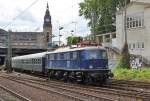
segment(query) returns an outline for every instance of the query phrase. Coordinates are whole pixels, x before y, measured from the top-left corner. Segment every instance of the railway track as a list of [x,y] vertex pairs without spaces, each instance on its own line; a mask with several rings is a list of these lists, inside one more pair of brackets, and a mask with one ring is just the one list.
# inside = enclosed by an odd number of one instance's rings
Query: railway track
[[41,83],[35,83],[35,82],[23,79],[17,79],[19,78],[15,79],[17,78],[4,77],[4,78],[15,81],[16,82],[26,85],[28,85],[28,86],[43,90],[47,91],[47,92],[59,94],[59,95],[64,96],[73,100],[78,101],[94,101],[92,100],[97,101],[114,101],[114,100],[109,98],[95,95],[89,94],[85,92],[84,93],[82,92],[77,91],[73,89],[71,89],[65,88],[59,85],[60,86],[52,85],[45,85]]
[[118,85],[122,86],[131,87],[141,88],[146,90],[149,89],[150,91],[150,83],[143,82],[135,81],[123,80],[119,80],[111,79],[108,81],[108,85]]
[[[14,96],[22,101],[31,101],[31,100],[15,92],[8,88],[4,86],[0,85],[0,88],[4,90]],[[0,100],[1,101],[1,98]],[[2,99],[2,101],[3,101],[3,100]]]
[[[49,83],[45,82],[44,83],[45,79],[42,83],[41,80],[37,80],[21,78],[16,78],[18,79],[22,79],[27,82],[34,83],[40,85],[46,86],[49,87],[54,87],[52,88],[56,87],[60,89],[70,91],[68,90],[72,89],[72,91],[76,91],[77,89],[80,90],[78,89],[82,90],[79,92],[77,92],[81,94],[79,95],[86,96],[85,93],[81,93],[81,91],[88,92],[88,97],[89,96],[88,100],[90,98],[99,99],[97,98],[101,95],[102,96],[104,97],[106,95],[111,95],[111,97],[106,96],[108,101],[113,99],[113,101],[115,100],[129,98],[127,99],[132,98],[133,98],[140,101],[144,100],[145,101],[149,101],[150,99],[149,100],[150,96],[149,93],[143,92],[142,92],[135,90],[117,88],[113,89],[109,87],[94,87],[88,86],[78,85],[74,85],[73,83],[73,85],[65,83],[54,81],[50,81]],[[93,94],[93,95],[90,95],[89,94]],[[102,95],[100,94],[104,94],[105,95]],[[94,94],[94,96],[95,96],[97,97],[93,97]],[[105,98],[104,98],[105,100],[107,99]],[[108,99],[109,98],[111,99]]]

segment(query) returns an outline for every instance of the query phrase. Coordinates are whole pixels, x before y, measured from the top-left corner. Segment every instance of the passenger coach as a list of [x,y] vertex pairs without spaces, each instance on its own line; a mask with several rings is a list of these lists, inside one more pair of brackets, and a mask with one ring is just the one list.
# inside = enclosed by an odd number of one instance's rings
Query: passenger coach
[[13,69],[21,71],[28,71],[32,72],[45,73],[45,60],[46,52],[42,52],[44,53],[39,53],[27,55],[14,57],[12,59],[12,65]]

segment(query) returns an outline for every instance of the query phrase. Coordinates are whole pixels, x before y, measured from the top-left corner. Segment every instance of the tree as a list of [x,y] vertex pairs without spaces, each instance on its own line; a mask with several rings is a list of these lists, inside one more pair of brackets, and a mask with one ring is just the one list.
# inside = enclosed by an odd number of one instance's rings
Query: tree
[[[113,32],[116,31],[116,25],[115,27],[116,17],[116,11],[124,7],[125,5],[125,1],[127,1],[128,4],[130,1],[131,0],[85,0],[79,4],[80,8],[79,12],[80,14],[80,16],[84,16],[85,18],[85,19],[89,20],[89,23],[88,23],[91,28],[91,31],[94,32],[93,35],[96,33],[99,34],[104,34],[109,32]],[[128,49],[128,45],[129,44],[125,43],[124,48],[122,50],[122,54],[120,62],[119,66],[120,65],[122,67],[126,68],[130,68],[130,57]],[[93,26],[94,23],[94,28]],[[94,17],[94,21],[93,19]]]
[[[116,18],[115,14],[117,10],[123,7],[124,7],[125,2],[124,4],[124,1],[126,0],[85,0],[79,4],[80,8],[79,12],[80,16],[84,16],[85,18],[85,19],[89,20],[89,21],[88,25],[91,27],[91,30],[93,33],[102,34],[110,32],[114,32],[116,29],[115,24]],[[131,0],[127,0],[128,4],[130,1]]]
[[68,37],[67,40],[67,44],[70,45],[75,45],[82,40],[82,37]]

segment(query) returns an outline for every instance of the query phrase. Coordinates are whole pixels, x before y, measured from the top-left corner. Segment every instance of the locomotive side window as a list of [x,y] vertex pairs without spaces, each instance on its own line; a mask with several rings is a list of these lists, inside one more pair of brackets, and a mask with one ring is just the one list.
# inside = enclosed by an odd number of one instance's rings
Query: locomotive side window
[[83,59],[107,59],[107,54],[105,50],[85,50],[81,52],[81,55]]
[[78,57],[78,52],[70,52],[70,59],[73,60],[77,59]]
[[48,57],[49,55],[49,60],[54,60],[54,54],[49,54]]
[[70,58],[70,53],[68,52],[66,53],[64,53],[64,58],[65,60],[69,60]]
[[107,59],[107,52],[106,51],[102,51],[102,58]]
[[64,53],[60,53],[58,54],[59,56],[59,60],[64,60]]
[[58,54],[54,54],[54,60],[57,60],[58,56]]

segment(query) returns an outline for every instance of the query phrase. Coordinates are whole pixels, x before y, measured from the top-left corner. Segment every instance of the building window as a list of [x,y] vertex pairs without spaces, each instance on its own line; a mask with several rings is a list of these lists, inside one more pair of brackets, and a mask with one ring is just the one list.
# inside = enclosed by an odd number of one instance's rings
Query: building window
[[132,44],[128,44],[130,50],[132,48],[131,45]]
[[137,45],[137,49],[140,49],[140,43],[138,41]]
[[128,44],[129,48],[129,49],[133,50],[138,49],[144,49],[144,42],[138,42],[136,43],[130,43]]
[[133,28],[143,27],[144,25],[144,14],[142,13],[138,13],[136,14],[127,16],[127,25],[126,25],[128,29]]
[[142,49],[144,49],[144,42],[142,42]]
[[135,43],[133,43],[133,49],[135,49]]

